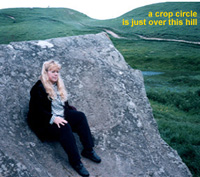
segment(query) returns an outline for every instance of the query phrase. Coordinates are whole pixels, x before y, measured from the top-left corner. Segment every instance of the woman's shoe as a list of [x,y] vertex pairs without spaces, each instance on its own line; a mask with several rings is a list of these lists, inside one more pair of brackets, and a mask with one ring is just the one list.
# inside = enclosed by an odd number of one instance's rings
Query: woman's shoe
[[91,151],[83,150],[81,153],[82,156],[91,160],[97,163],[100,163],[101,162],[101,158],[98,156],[94,150]]
[[80,175],[83,176],[87,177],[85,176],[89,176],[89,172],[87,170],[83,165],[81,161],[80,163],[79,163],[75,165],[72,165],[71,163],[72,168]]

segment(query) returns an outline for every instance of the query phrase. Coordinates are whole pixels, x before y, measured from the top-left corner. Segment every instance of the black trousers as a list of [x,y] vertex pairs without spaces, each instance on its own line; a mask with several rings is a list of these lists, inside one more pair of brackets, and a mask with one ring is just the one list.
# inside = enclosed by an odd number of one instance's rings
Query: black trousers
[[92,150],[94,146],[94,144],[90,129],[88,124],[87,119],[84,113],[74,110],[68,110],[66,113],[65,118],[68,122],[68,123],[64,125],[60,125],[60,129],[56,124],[49,125],[47,129],[48,137],[58,140],[61,144],[68,156],[69,161],[71,164],[75,164],[80,162],[80,156],[73,133],[73,131],[77,133],[79,137],[84,149],[88,150]]

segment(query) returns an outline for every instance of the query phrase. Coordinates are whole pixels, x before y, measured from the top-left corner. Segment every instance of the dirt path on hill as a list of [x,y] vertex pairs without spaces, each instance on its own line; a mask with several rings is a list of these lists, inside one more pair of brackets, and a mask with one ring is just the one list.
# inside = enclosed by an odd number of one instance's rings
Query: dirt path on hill
[[200,42],[189,41],[183,40],[170,39],[158,38],[150,38],[139,35],[136,35],[142,39],[147,40],[153,40],[162,41],[177,42],[185,43],[194,44],[200,45]]
[[[162,41],[176,42],[185,43],[200,45],[200,42],[188,41],[184,40],[172,39],[156,38],[150,38],[140,35],[138,35],[134,34],[137,36],[141,39],[147,40]],[[105,29],[104,30],[113,37],[119,39],[127,39],[129,38],[122,37],[112,31]]]
[[107,33],[111,35],[112,37],[120,39],[126,39],[128,38],[122,37],[112,31],[105,29],[104,29]]

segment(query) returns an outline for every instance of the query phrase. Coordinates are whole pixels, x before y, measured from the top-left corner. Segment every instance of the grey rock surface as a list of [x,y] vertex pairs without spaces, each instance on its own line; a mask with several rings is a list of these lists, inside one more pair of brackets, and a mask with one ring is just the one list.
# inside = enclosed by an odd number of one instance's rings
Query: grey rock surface
[[[141,71],[132,69],[125,61],[123,57],[113,45],[105,33],[78,36],[59,38],[40,41],[31,41],[10,43],[9,45],[0,45],[0,136],[0,176],[8,177],[52,177],[77,176],[77,173],[72,169],[68,163],[67,156],[58,142],[46,142],[42,143],[29,128],[26,121],[29,100],[30,96],[29,93],[32,86],[37,81],[41,71],[42,63],[47,60],[52,59],[58,60],[63,65],[61,73],[69,94],[69,103],[85,113],[88,119],[95,141],[95,149],[102,158],[102,164],[96,164],[86,159],[82,158],[82,160],[92,176],[101,177],[184,177],[192,176],[186,166],[178,155],[176,151],[171,148],[162,140],[158,131],[157,125],[153,117],[152,110],[146,94],[142,75]],[[76,137],[80,151],[82,147],[77,137]]]

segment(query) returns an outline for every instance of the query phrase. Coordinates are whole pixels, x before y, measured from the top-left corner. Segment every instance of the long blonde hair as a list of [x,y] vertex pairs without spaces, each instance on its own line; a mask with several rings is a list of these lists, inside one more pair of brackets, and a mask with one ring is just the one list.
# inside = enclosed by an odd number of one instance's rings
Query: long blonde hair
[[[40,79],[48,95],[48,98],[51,99],[55,99],[57,95],[56,94],[54,90],[53,85],[50,81],[48,76],[47,73],[49,70],[56,69],[60,70],[61,68],[61,66],[57,61],[51,60],[47,61],[46,60],[43,64],[42,70],[41,74]],[[57,85],[58,91],[60,95],[62,101],[67,101],[67,91],[66,91],[64,83],[59,73],[58,78]]]

